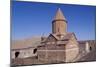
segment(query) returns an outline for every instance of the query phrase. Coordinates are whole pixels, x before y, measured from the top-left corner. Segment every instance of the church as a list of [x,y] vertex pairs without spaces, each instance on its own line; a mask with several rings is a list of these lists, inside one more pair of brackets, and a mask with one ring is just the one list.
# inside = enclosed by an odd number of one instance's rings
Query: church
[[79,50],[77,39],[75,35],[76,34],[72,32],[68,32],[67,29],[68,22],[65,18],[60,8],[59,8],[55,16],[53,21],[52,22],[52,33],[49,33],[51,34],[47,37],[41,37],[41,44],[43,45],[39,46],[38,47],[38,52],[37,50],[38,56],[40,61],[51,62],[49,63],[56,62],[54,63],[59,62],[71,62],[78,56]]
[[67,31],[68,27],[68,23],[69,23],[63,14],[60,8],[57,11],[55,16],[53,20],[52,21],[52,31],[47,37],[43,36],[39,37],[41,38],[35,39],[29,39],[23,40],[19,43],[18,41],[13,43],[12,42],[11,49],[11,53],[12,65],[24,65],[39,64],[43,64],[60,63],[64,63],[84,61],[95,61],[96,59],[96,55],[95,53],[96,49],[95,40],[91,41],[90,40],[82,41],[77,40],[77,38],[74,32],[69,32]]

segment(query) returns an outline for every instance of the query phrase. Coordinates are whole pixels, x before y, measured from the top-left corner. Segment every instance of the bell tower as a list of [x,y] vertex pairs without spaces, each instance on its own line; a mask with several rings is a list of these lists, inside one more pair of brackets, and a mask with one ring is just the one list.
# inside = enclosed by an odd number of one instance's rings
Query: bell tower
[[67,22],[60,8],[58,9],[53,21],[52,22],[52,33],[54,34],[58,34],[62,35],[66,34],[66,30]]

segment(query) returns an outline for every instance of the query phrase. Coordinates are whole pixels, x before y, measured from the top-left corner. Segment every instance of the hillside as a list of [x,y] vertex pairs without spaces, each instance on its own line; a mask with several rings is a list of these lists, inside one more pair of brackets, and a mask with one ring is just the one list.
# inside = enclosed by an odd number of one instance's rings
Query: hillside
[[40,45],[40,43],[41,37],[30,37],[32,38],[28,38],[19,40],[12,40],[11,43],[11,49],[20,49],[32,47],[36,47],[36,46]]

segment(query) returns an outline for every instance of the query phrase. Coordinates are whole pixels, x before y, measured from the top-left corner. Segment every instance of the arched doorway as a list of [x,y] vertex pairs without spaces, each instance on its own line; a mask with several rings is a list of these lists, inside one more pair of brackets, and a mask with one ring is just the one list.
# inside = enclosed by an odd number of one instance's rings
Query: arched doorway
[[37,50],[36,47],[33,51],[34,55],[37,51]]
[[19,56],[20,52],[15,52],[15,58],[17,58]]

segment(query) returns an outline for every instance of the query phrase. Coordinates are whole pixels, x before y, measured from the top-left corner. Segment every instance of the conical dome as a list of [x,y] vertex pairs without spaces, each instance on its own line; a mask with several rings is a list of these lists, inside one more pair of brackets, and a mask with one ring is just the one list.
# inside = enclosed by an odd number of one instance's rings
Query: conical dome
[[67,23],[65,22],[67,22],[61,10],[59,9],[61,8],[59,8],[55,16],[53,21],[52,22],[52,33],[55,34],[66,34],[66,29]]
[[54,20],[66,20],[61,10],[59,9],[61,8],[59,8],[54,18]]

